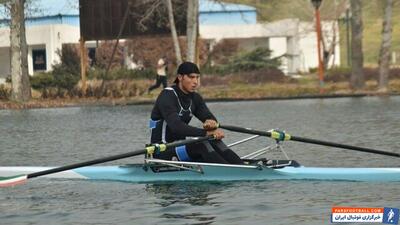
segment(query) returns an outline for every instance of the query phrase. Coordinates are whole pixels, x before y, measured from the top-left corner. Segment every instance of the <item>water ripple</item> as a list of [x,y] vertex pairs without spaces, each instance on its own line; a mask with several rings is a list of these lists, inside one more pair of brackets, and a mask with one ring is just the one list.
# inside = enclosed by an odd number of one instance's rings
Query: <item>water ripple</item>
[[[216,183],[136,184],[112,182],[35,179],[25,185],[0,190],[0,224],[149,224],[273,224],[329,224],[331,206],[388,207],[400,208],[399,183],[332,182],[310,181],[280,181]],[[152,106],[123,106],[119,107],[94,107],[22,110],[16,111],[0,110],[0,166],[32,165],[51,166],[68,164],[142,148],[148,140],[147,119]],[[263,101],[211,103],[210,107],[221,123],[250,127],[266,130],[273,128],[285,130],[293,135],[400,152],[400,118],[399,113],[400,97],[381,98],[371,97],[367,98],[316,99],[289,101]],[[398,159],[382,156],[300,143],[288,142],[283,146],[288,155],[305,165],[312,166],[344,167],[399,166]],[[259,139],[233,149],[242,156],[272,141],[264,139]],[[226,143],[233,142],[245,135],[226,131]],[[141,162],[140,156],[107,164]],[[199,126],[199,121],[192,121]]]

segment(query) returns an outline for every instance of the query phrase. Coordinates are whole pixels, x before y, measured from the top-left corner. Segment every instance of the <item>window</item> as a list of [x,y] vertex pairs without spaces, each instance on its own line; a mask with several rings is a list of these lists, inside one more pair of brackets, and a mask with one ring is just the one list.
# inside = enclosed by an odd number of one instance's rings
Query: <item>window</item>
[[32,50],[33,66],[33,70],[36,71],[45,71],[47,70],[46,57],[46,50],[44,49],[35,49],[37,50]]
[[90,67],[94,67],[92,66],[96,65],[96,48],[88,48],[88,58]]

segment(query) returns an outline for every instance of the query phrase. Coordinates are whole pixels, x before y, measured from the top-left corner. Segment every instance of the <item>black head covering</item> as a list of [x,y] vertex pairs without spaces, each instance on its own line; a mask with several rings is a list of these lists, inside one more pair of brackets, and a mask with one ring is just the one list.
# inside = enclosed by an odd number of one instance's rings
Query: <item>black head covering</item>
[[[177,70],[177,75],[187,75],[192,73],[199,74],[201,74],[200,73],[199,69],[197,65],[191,62],[184,62],[180,64]],[[176,78],[174,82],[174,83],[178,83],[178,78]]]

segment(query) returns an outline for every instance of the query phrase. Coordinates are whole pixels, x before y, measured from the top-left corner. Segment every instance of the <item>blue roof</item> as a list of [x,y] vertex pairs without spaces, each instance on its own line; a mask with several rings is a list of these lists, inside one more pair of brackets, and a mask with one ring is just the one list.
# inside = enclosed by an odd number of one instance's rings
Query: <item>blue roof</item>
[[[53,23],[62,24],[67,24],[79,26],[79,0],[35,0],[30,2],[31,6],[28,7],[36,10],[26,10],[30,13],[27,16],[27,25],[36,25]],[[254,7],[238,4],[218,2],[214,0],[199,0],[200,24],[251,24],[256,23],[256,10]],[[8,20],[9,16],[5,13],[4,6],[0,5],[0,26],[4,25],[3,23]]]
[[[33,15],[34,17],[41,16],[51,16],[60,14],[63,15],[79,15],[79,0],[34,0],[36,1],[32,1],[34,5],[35,4],[36,8],[38,8],[42,10],[42,11],[35,15]],[[42,13],[42,15],[39,14]]]
[[[33,8],[38,9],[28,15],[28,17],[40,17],[44,16],[65,15],[79,15],[79,0],[35,0],[31,2]],[[199,5],[199,12],[224,12],[231,11],[229,12],[248,11],[255,11],[257,10],[253,7],[245,5],[228,3],[218,2],[214,0],[200,0]],[[5,15],[3,8],[0,4],[0,19],[4,19],[8,17],[8,15]]]
[[214,0],[200,0],[199,7],[199,12],[221,12],[232,11],[230,12],[239,11],[256,11],[256,8],[250,6],[239,4],[228,3],[218,2]]
[[[27,14],[27,18],[44,17],[58,15],[79,15],[79,0],[35,0],[29,2],[28,9],[26,9]],[[3,5],[0,5],[0,19],[5,19],[9,18],[9,16]],[[35,10],[29,10],[30,8]]]

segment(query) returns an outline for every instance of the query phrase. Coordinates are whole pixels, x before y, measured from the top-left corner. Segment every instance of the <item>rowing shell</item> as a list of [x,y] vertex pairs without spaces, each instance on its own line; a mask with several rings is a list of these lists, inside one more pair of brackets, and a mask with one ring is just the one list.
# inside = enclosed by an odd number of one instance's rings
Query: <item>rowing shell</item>
[[[180,162],[157,160],[153,160],[149,163],[141,164],[131,164],[123,166],[96,166],[84,167],[44,176],[48,178],[81,179],[117,181],[139,183],[175,182],[213,181],[219,182],[234,181],[250,181],[273,180],[325,180],[348,181],[363,181],[386,182],[400,182],[400,168],[333,168],[293,166],[284,166],[280,168],[274,168],[264,165],[237,165],[206,163]],[[15,175],[31,173],[51,169],[51,167],[0,167],[0,178]]]

